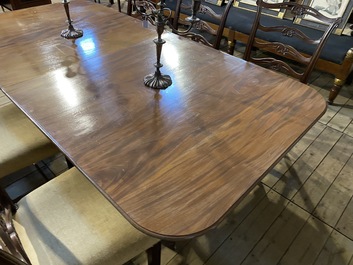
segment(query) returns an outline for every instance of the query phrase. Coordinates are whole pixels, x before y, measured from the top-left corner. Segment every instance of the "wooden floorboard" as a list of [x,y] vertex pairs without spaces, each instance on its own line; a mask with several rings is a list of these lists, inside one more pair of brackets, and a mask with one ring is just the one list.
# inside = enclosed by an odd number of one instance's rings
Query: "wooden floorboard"
[[275,190],[290,199],[294,196],[304,183],[312,174],[316,169],[341,136],[343,134],[329,127],[326,127],[322,132],[315,140],[305,151],[301,156],[289,169],[284,175],[276,184],[274,187]]
[[302,186],[295,195],[292,200],[296,204],[311,213],[315,209],[317,205],[341,171],[348,161],[350,157],[353,152],[353,138],[346,135],[342,135],[342,136],[333,147],[327,155],[321,162],[320,164],[308,179]]
[[208,265],[227,264],[231,264],[235,265],[242,264],[247,257],[270,228],[289,202],[283,197],[274,191],[270,191],[257,206],[231,234],[227,239],[220,247],[210,258],[206,263]]
[[272,188],[279,180],[301,156],[306,150],[315,140],[322,132],[326,127],[320,123],[316,123],[303,137],[285,156],[274,168],[274,169],[261,181]]
[[280,264],[295,265],[304,265],[313,264],[324,246],[330,235],[332,231],[332,228],[326,225],[316,218],[312,216],[310,216],[288,250],[280,260]]
[[315,265],[332,265],[336,264],[341,265],[348,265],[352,264],[353,259],[352,255],[353,251],[353,245],[350,239],[341,234],[334,230],[333,230],[329,237],[324,246],[321,250],[314,264]]
[[336,226],[337,230],[352,240],[353,240],[353,201],[352,196],[348,204],[338,222]]
[[339,219],[344,213],[350,201],[353,194],[353,182],[352,178],[353,174],[353,157],[352,155],[343,168],[339,175],[335,179],[321,200],[318,204],[313,214],[325,222],[333,227],[335,227]]
[[[342,132],[346,131],[345,130],[352,121],[352,119],[351,115],[352,109],[351,109],[347,107],[342,107],[335,115],[330,121],[328,124],[328,126]],[[348,104],[352,101],[351,100],[347,102]]]
[[305,224],[310,215],[302,209],[291,203],[287,204],[287,205],[276,219],[268,230],[261,239],[256,245],[254,249],[249,253],[247,257],[242,264],[246,265],[261,264],[277,264],[286,253],[301,230]]

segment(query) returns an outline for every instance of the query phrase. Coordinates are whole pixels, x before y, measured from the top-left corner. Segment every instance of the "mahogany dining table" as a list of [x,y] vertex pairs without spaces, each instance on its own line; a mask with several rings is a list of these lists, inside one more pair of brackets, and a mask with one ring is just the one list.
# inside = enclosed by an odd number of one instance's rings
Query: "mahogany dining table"
[[162,73],[170,75],[173,82],[167,89],[158,91],[144,86],[143,77],[155,71],[156,49],[153,41],[157,36],[154,26],[144,29],[142,22],[110,8],[84,0],[74,0],[69,4],[74,27],[84,30],[84,36],[74,41],[62,38],[59,32],[67,27],[65,13],[61,4],[52,4],[0,14],[0,88],[94,185],[135,227],[146,233],[159,238],[173,240],[190,238],[200,235],[219,224],[229,211],[241,201],[316,122],[326,110],[326,102],[317,91],[291,78],[189,40],[169,32],[164,32],[162,36],[166,41],[163,47],[161,61],[164,65],[161,69]]

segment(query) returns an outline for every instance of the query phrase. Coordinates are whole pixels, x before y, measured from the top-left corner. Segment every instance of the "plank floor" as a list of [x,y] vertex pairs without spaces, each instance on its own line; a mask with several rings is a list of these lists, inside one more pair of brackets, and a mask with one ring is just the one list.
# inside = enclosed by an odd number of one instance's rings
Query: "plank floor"
[[[187,264],[192,265],[252,265],[256,264],[267,265],[353,265],[353,85],[345,85],[333,105],[328,107],[327,112],[275,167],[263,180],[225,219],[217,228],[200,237],[191,240],[177,242],[174,251],[164,246],[162,252],[162,264],[173,265]],[[13,175],[19,180],[6,188],[12,197],[17,197],[46,181],[36,167],[29,167]],[[68,169],[63,155],[59,154],[54,157],[37,164],[50,179]],[[333,81],[333,76],[319,72],[313,72],[310,85],[326,98]],[[145,256],[141,255],[130,264],[147,264]],[[0,93],[0,105],[10,104],[8,99]],[[234,54],[241,57],[242,47]]]

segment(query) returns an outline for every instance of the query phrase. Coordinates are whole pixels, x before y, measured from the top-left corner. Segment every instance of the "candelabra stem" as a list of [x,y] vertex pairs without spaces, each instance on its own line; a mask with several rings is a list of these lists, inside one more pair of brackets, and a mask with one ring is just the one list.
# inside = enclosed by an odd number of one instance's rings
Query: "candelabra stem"
[[172,81],[169,75],[162,75],[160,71],[160,68],[164,65],[160,63],[162,48],[162,47],[165,42],[161,37],[162,34],[164,30],[164,25],[165,23],[163,19],[163,12],[160,10],[156,12],[157,18],[156,27],[158,38],[153,41],[156,45],[157,62],[153,65],[157,68],[154,74],[150,74],[144,77],[144,84],[149,87],[156,89],[165,89],[171,85]]
[[61,36],[68,39],[74,39],[79,38],[83,36],[83,31],[78,29],[75,29],[72,24],[72,21],[70,16],[69,7],[69,1],[65,0],[62,1],[68,21],[68,29],[66,29],[61,32]]
[[192,23],[192,24],[200,21],[200,20],[197,16],[197,12],[199,11],[201,4],[201,0],[193,0],[192,3],[192,11],[191,16],[190,16],[186,18],[185,17],[185,21]]

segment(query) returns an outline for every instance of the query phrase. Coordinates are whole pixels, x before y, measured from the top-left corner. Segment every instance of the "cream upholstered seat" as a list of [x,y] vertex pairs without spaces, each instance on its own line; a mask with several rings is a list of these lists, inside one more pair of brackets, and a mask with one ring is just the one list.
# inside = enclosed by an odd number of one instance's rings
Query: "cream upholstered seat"
[[59,152],[58,150],[44,134],[40,132],[30,120],[13,104],[9,104],[0,107],[0,178],[30,165],[34,163],[49,157]]
[[[93,265],[99,265],[122,264],[144,251],[159,243],[158,239],[148,236],[134,228],[88,180],[74,167],[33,191],[21,199],[18,203],[19,208],[13,216],[13,222],[19,238],[29,259],[32,264],[51,265],[72,265],[76,264]],[[11,216],[11,211],[6,212]]]

